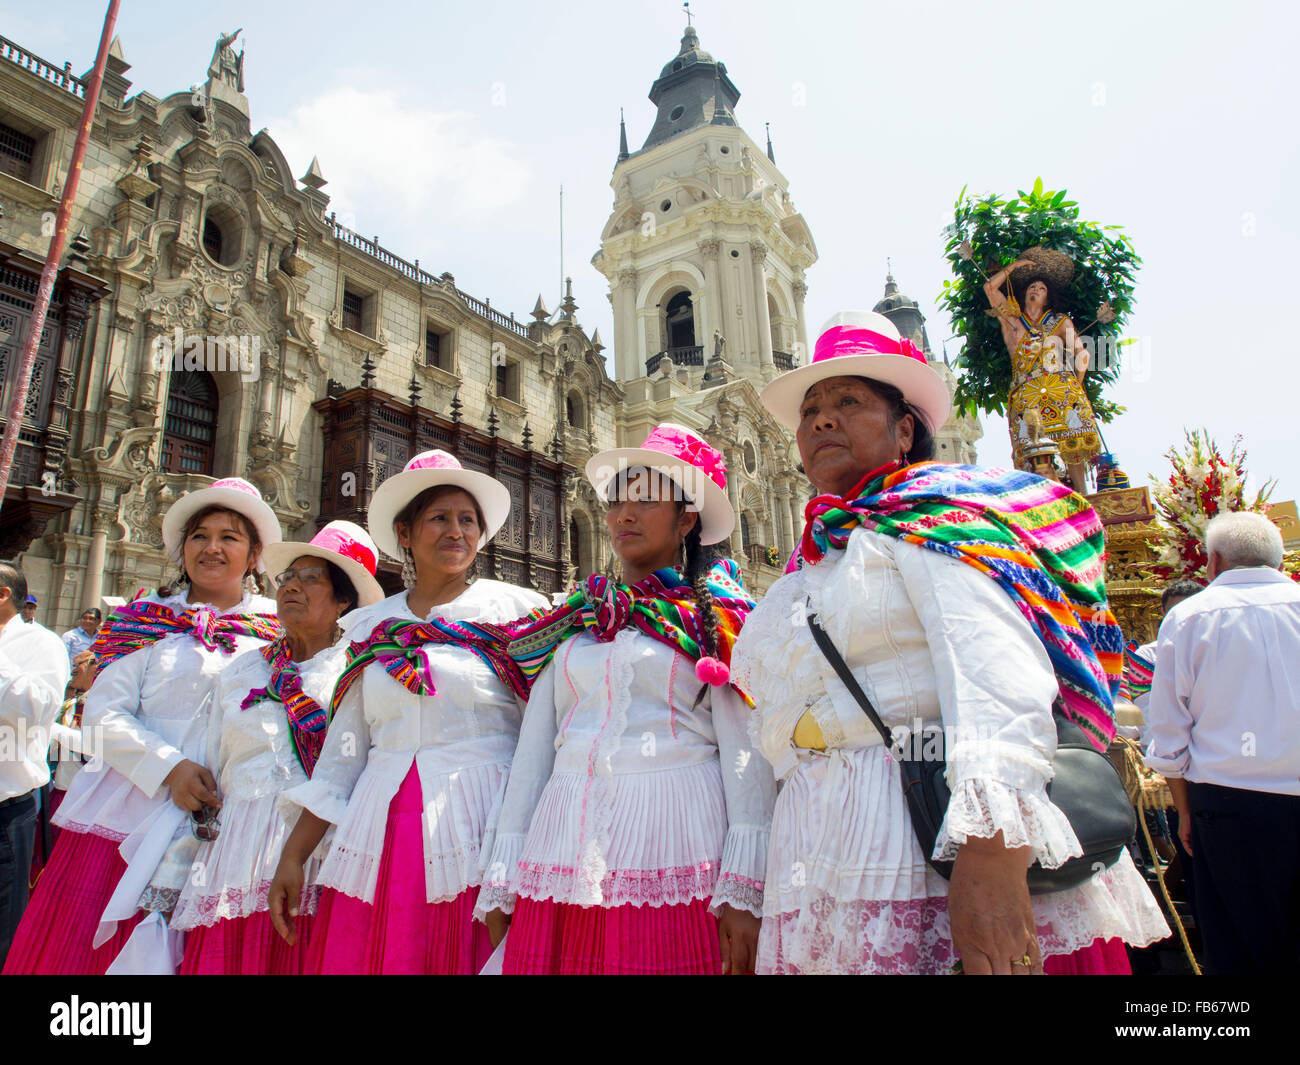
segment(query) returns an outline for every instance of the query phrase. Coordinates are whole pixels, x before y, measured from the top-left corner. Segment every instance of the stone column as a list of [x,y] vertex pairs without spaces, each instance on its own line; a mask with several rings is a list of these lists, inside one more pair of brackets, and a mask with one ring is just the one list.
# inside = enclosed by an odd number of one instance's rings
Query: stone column
[[696,337],[704,346],[706,363],[712,352],[712,333],[716,330],[726,336],[723,320],[723,303],[719,286],[719,267],[720,241],[711,238],[700,241],[697,245],[703,264],[705,281],[704,304],[707,314],[702,337]]
[[803,518],[804,505],[807,501],[800,498],[800,493],[797,487],[798,481],[792,481],[789,499],[789,511],[793,529],[792,540],[792,549],[802,535],[804,523]]
[[812,353],[808,338],[805,314],[805,299],[807,291],[807,283],[800,279],[794,282],[792,289],[795,301],[797,321],[797,341],[801,346],[798,350],[803,354],[796,364],[806,364],[810,362]]
[[727,268],[729,256],[723,247],[722,242],[718,240],[716,260],[719,320],[716,326],[726,340],[727,361],[736,368],[744,351],[743,330],[731,312],[738,295],[730,292],[731,284],[728,277],[729,272]]
[[110,521],[109,516],[96,509],[92,515],[92,534],[82,595],[82,610],[99,606],[103,591],[103,583],[107,536]]
[[755,319],[758,331],[758,345],[761,368],[766,371],[774,369],[770,319],[763,266],[767,253],[766,247],[758,240],[750,243],[752,279],[756,308]]
[[[159,390],[160,383],[165,374],[169,378],[171,363],[169,359],[160,366],[157,360],[158,352],[154,345],[161,336],[167,338],[168,346],[162,350],[164,354],[172,354],[171,344],[175,332],[166,325],[150,322],[140,332],[136,362],[137,372],[133,410],[133,420],[137,426],[156,424]],[[134,319],[118,313],[115,323],[124,336],[125,344],[129,346],[136,337]]]
[[637,270],[625,267],[617,272],[617,290],[615,312],[615,363],[616,379],[622,383],[644,376],[644,366],[640,359],[636,302]]
[[781,551],[787,559],[794,549],[795,535],[792,525],[792,510],[790,504],[791,489],[788,482],[782,481],[777,483],[774,491],[775,497],[775,513],[780,524],[782,535]]
[[274,428],[272,416],[273,388],[275,380],[281,375],[277,348],[273,347],[263,355],[259,353],[259,385],[255,431],[270,440],[273,436]]
[[[728,478],[727,493],[735,515],[735,527],[731,537],[735,561],[743,566],[745,559],[745,545],[741,522],[741,507],[739,489],[739,477],[733,475]],[[738,462],[739,458],[734,449],[728,448],[724,454],[724,461],[729,472],[738,470]]]

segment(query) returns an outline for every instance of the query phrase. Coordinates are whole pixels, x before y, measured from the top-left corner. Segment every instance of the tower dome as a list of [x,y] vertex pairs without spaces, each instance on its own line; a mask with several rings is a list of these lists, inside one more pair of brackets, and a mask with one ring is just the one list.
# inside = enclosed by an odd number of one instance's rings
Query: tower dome
[[739,100],[740,92],[727,76],[726,66],[701,48],[694,26],[688,26],[682,39],[679,53],[665,65],[650,90],[649,98],[659,111],[641,151],[645,151],[689,130],[712,124],[736,125],[733,110]]
[[900,335],[907,338],[930,358],[930,349],[928,338],[924,325],[925,319],[916,301],[901,292],[893,276],[890,272],[887,276],[884,295],[873,307],[873,311],[883,314],[890,319],[899,330]]

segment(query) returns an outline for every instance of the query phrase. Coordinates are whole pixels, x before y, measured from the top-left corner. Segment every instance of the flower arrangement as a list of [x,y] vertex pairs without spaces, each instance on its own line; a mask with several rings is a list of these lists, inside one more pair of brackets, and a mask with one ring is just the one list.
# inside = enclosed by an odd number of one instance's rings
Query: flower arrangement
[[[1160,520],[1159,557],[1149,571],[1163,583],[1185,577],[1205,582],[1207,559],[1204,550],[1205,529],[1210,519],[1221,513],[1233,511],[1252,511],[1266,514],[1274,482],[1269,480],[1248,500],[1245,493],[1246,455],[1240,435],[1234,438],[1231,450],[1226,458],[1207,432],[1198,429],[1186,433],[1186,449],[1171,448],[1166,454],[1174,468],[1164,483],[1152,477],[1152,492]],[[1283,564],[1293,579],[1300,579],[1300,556],[1294,553]]]

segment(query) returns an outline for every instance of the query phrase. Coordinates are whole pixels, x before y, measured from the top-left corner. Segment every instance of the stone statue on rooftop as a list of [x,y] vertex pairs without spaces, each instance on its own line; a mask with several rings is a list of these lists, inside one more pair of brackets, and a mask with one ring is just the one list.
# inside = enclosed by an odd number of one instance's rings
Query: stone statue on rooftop
[[209,80],[225,82],[241,94],[244,90],[243,73],[243,52],[236,54],[232,45],[243,29],[239,28],[232,33],[220,35],[215,46],[213,56],[207,72]]

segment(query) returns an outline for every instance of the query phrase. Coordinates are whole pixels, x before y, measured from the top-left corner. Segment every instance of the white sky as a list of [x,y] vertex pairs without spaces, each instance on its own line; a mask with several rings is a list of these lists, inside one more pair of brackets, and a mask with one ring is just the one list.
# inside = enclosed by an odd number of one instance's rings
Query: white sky
[[[1112,394],[1130,411],[1103,431],[1135,485],[1169,469],[1163,454],[1189,427],[1206,426],[1226,451],[1237,432],[1244,437],[1254,482],[1276,476],[1275,502],[1300,496],[1296,422],[1299,346],[1291,325],[1299,245],[1297,106],[1300,72],[1293,55],[1300,15],[1282,3],[1094,2],[1070,4],[854,3],[693,0],[701,46],[723,61],[742,95],[737,118],[759,144],[769,120],[777,159],[822,255],[809,272],[809,329],[842,308],[869,307],[882,295],[887,255],[902,289],[921,303],[935,350],[951,330],[934,302],[948,274],[940,231],[961,188],[1008,195],[1042,177],[1048,189],[1068,188],[1086,218],[1125,226],[1143,259],[1129,332],[1142,352]],[[677,53],[684,20],[678,0],[431,3],[364,2],[180,3],[122,0],[118,27],[134,88],[162,97],[203,80],[217,34],[241,26],[253,129],[268,128],[299,176],[317,154],[339,219],[435,273],[451,270],[462,288],[524,318],[540,290],[553,310],[560,294],[557,188],[565,187],[565,258],[584,326],[614,337],[605,280],[589,265],[611,205],[619,106],[626,108],[630,146],[639,148],[655,114],[646,96],[661,67]],[[0,34],[79,74],[91,67],[106,3],[65,0],[41,10],[2,0]],[[981,463],[1010,461],[1004,420],[985,416]]]

